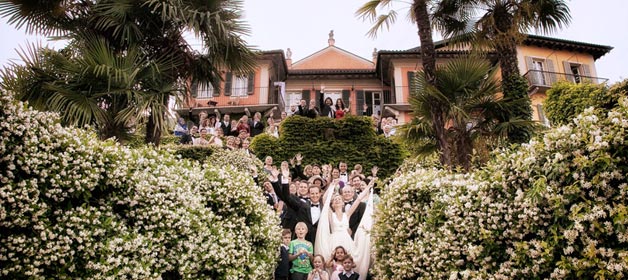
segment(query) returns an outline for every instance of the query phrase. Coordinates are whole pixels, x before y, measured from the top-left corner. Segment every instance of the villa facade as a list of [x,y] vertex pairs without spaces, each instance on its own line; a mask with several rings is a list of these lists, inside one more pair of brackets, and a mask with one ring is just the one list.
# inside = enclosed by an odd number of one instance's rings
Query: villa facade
[[[374,50],[371,59],[364,58],[336,46],[332,31],[329,36],[328,46],[296,62],[292,62],[290,48],[286,53],[282,50],[264,51],[260,54],[255,72],[246,76],[238,77],[227,71],[224,72],[220,91],[193,85],[193,90],[190,96],[177,110],[180,115],[186,116],[190,113],[196,115],[203,111],[211,113],[217,108],[221,113],[242,114],[247,107],[251,112],[269,113],[274,107],[277,118],[280,112],[287,111],[301,99],[315,99],[331,97],[334,102],[341,97],[349,106],[352,114],[363,115],[364,103],[368,106],[366,114],[377,114],[396,117],[400,123],[408,122],[411,118],[409,100],[409,84],[413,73],[422,68],[419,48],[404,50]],[[607,80],[599,77],[594,62],[613,48],[608,46],[558,39],[530,34],[518,48],[519,70],[529,82],[529,96],[532,102],[533,119],[549,125],[543,111],[542,103],[546,96],[546,91],[557,81],[565,80],[576,83],[586,82],[601,83]],[[437,64],[444,64],[450,59],[466,55],[468,48],[463,45],[451,45],[445,40],[435,43],[437,50]]]

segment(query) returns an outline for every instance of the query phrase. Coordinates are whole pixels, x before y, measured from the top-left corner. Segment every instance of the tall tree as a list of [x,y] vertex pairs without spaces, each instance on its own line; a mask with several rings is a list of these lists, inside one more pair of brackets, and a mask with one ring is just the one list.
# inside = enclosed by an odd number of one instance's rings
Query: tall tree
[[492,142],[505,138],[506,129],[510,124],[501,122],[500,119],[515,105],[513,101],[504,99],[497,95],[500,86],[495,77],[496,67],[491,66],[490,62],[484,59],[472,57],[453,60],[436,70],[436,77],[439,82],[436,86],[430,85],[426,75],[417,75],[415,82],[416,88],[411,91],[411,104],[414,115],[413,120],[402,128],[402,134],[406,139],[422,145],[427,148],[432,147],[435,140],[435,132],[430,125],[432,116],[433,106],[438,106],[448,123],[445,135],[446,139],[451,146],[451,152],[452,166],[462,167],[465,171],[470,169],[474,145],[478,139],[488,139]]
[[39,110],[59,112],[63,124],[81,127],[88,125],[96,128],[101,138],[115,137],[122,140],[128,137],[127,132],[138,123],[145,123],[145,118],[165,115],[167,108],[162,101],[178,91],[173,85],[161,79],[161,73],[177,66],[176,62],[166,58],[158,59],[148,59],[137,46],[130,45],[125,53],[121,54],[113,52],[109,44],[103,39],[94,39],[79,45],[68,46],[65,50],[59,51],[33,46],[22,52],[23,64],[13,64],[1,71],[2,86],[15,92],[18,98],[29,101],[32,106]]
[[[167,58],[172,64],[168,67],[163,67],[154,72],[156,79],[151,83],[136,84],[137,88],[145,88],[141,96],[129,96],[124,107],[137,105],[141,102],[149,102],[140,110],[129,109],[117,117],[138,120],[146,119],[146,141],[158,144],[161,133],[165,128],[167,97],[178,91],[173,89],[180,85],[192,84],[184,81],[195,80],[219,88],[220,71],[227,67],[237,73],[244,73],[253,70],[255,54],[240,37],[249,31],[241,20],[241,0],[180,1],[174,0],[140,0],[132,1],[120,0],[68,1],[45,0],[36,2],[19,0],[0,0],[0,16],[9,17],[8,22],[19,28],[24,27],[27,32],[59,36],[70,41],[70,45],[83,45],[92,40],[104,40],[113,54],[123,56],[136,47],[145,59],[135,68],[140,69],[147,65]],[[202,39],[206,49],[204,54],[196,53],[184,39],[184,32],[189,30]],[[101,106],[112,108],[105,98]],[[69,48],[63,51],[70,52],[77,50]],[[121,93],[107,92],[107,96]],[[149,118],[143,118],[148,112]],[[148,89],[148,85],[156,87]]]
[[[439,22],[433,22],[433,19],[440,20],[439,18],[434,18],[430,11],[434,10],[438,4],[438,1],[426,0],[415,0],[411,2],[409,18],[416,24],[421,45],[421,60],[423,68],[422,74],[430,85],[435,86],[438,84],[436,73],[436,53],[432,35],[432,28],[440,26]],[[397,11],[391,8],[394,1],[390,0],[370,0],[357,10],[356,15],[366,20],[370,20],[375,23],[368,33],[371,36],[376,36],[377,32],[384,28],[388,28],[396,21],[397,15]],[[435,134],[438,149],[440,153],[440,162],[444,165],[451,165],[451,157],[450,146],[445,135],[446,131],[446,125],[445,112],[442,112],[438,106],[430,106],[431,122],[431,126]],[[388,9],[388,13],[382,14],[378,14],[379,8]],[[439,102],[430,97],[424,102],[433,103]]]
[[[501,69],[502,82],[502,89],[505,97],[512,99],[528,99],[526,84],[518,68],[517,47],[523,42],[530,30],[534,29],[543,33],[550,33],[569,24],[571,18],[566,0],[441,0],[440,10],[434,13],[443,18],[439,21],[446,23],[441,27],[447,37],[456,37],[462,35],[462,40],[471,40],[482,46],[487,46],[495,52],[498,57]],[[529,100],[513,112],[512,119],[531,120],[531,109]],[[525,142],[529,139],[531,132],[523,130],[514,130],[510,132],[510,139],[515,142]]]

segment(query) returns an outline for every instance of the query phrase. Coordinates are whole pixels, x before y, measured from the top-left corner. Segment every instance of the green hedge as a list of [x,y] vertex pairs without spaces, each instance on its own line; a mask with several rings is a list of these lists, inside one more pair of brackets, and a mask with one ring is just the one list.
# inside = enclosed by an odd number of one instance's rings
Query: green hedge
[[371,167],[377,165],[380,169],[380,177],[385,177],[393,174],[406,157],[407,153],[400,145],[380,135],[376,135],[370,118],[366,117],[348,116],[339,120],[323,117],[312,119],[299,116],[292,116],[281,123],[280,130],[280,139],[264,134],[254,137],[251,147],[259,158],[263,159],[267,156],[272,156],[275,162],[288,160],[298,153],[304,155],[304,164],[316,163],[321,164],[331,163],[337,166],[340,161],[345,161],[351,167],[355,164],[362,164],[365,170],[370,170]]
[[555,84],[552,88],[547,91],[547,98],[544,102],[545,112],[548,118],[552,124],[557,125],[565,124],[570,121],[587,108],[594,107],[603,112],[611,109],[617,106],[619,98],[628,95],[628,79],[613,85],[609,88],[606,84],[600,84],[582,83],[576,84],[568,82],[560,82]]

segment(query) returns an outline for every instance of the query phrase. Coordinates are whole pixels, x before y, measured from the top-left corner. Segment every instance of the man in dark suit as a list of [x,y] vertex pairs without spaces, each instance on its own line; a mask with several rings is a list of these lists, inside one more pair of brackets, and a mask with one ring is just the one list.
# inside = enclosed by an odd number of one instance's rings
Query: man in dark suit
[[[219,126],[223,131],[223,135],[227,136],[228,135],[230,134],[231,130],[231,125],[230,116],[229,114],[225,114],[222,118],[222,121],[219,122]],[[220,120],[220,114],[218,110],[216,108],[215,110],[217,117],[217,119]]]
[[[354,211],[349,220],[349,227],[351,230],[351,237],[353,238],[363,216],[366,208],[366,203],[361,201],[358,207]],[[348,185],[348,186],[343,187],[341,193],[343,200],[345,204],[345,211],[350,209],[355,200],[355,191],[352,186]]]
[[262,121],[261,120],[261,113],[257,111],[254,115],[253,120],[249,121],[250,131],[250,136],[251,138],[264,132],[264,125]]
[[281,174],[277,174],[277,171],[271,171],[270,179],[276,192],[288,208],[294,210],[297,222],[304,222],[308,227],[308,232],[305,239],[313,243],[314,245],[320,214],[322,209],[322,205],[320,205],[321,191],[319,187],[312,185],[309,189],[310,200],[305,202],[298,198],[296,195],[290,194],[288,180]]

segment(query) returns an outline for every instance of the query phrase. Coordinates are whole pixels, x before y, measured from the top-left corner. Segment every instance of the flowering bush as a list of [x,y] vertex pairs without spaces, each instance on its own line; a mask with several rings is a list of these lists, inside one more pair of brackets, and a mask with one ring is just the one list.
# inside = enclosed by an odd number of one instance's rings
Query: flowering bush
[[150,148],[129,149],[111,141],[100,142],[94,133],[60,126],[57,115],[33,111],[4,94],[0,99],[0,279],[148,279],[171,278],[198,279],[269,279],[273,270],[280,238],[277,218],[265,204],[260,188],[254,186],[251,176],[229,166],[223,167],[179,159],[167,152]]
[[537,140],[533,140],[516,150],[502,150],[494,154],[494,158],[484,169],[468,174],[458,174],[436,169],[417,168],[393,180],[383,193],[373,232],[376,256],[374,271],[381,279],[563,279],[625,279],[628,274],[628,208],[625,204],[628,200],[628,147],[626,131],[628,127],[628,101],[624,99],[617,108],[600,118],[590,108],[575,119],[572,124],[556,128]]

